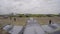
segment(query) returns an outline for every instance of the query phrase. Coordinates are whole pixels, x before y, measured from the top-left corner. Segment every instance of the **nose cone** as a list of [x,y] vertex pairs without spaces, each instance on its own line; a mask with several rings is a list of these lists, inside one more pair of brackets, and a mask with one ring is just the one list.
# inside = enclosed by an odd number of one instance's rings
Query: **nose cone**
[[38,25],[37,19],[36,21],[34,18],[29,18],[27,21],[27,26]]
[[33,21],[34,19],[35,18],[30,18],[28,19]]
[[45,33],[38,23],[36,22],[38,21],[33,18],[29,18],[29,20],[27,20],[27,24],[25,30],[24,29],[24,34],[45,34]]

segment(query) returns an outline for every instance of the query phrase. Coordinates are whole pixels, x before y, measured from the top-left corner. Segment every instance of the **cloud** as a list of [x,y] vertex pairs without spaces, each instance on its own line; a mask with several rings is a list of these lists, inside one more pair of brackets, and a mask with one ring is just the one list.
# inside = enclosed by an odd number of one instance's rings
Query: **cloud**
[[17,13],[25,13],[38,14],[56,14],[60,13],[60,3],[59,5],[60,1],[60,0],[0,0],[0,14],[8,14],[12,12]]

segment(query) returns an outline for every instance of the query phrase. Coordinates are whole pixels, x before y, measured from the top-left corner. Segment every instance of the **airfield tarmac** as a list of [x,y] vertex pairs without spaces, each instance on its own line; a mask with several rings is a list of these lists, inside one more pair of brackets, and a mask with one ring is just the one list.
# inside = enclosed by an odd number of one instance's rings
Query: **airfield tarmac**
[[[3,26],[3,23],[6,24],[18,25],[25,25],[26,24],[26,20],[29,18],[23,18],[17,17],[13,17],[12,19],[11,21],[8,17],[8,19],[4,19],[0,20],[2,23],[1,23]],[[41,18],[37,17],[39,18],[35,17],[33,18],[36,19],[38,23],[43,24],[48,24],[49,20],[51,19],[53,23],[60,23],[60,17],[47,17],[49,18],[45,17],[43,18],[42,16]],[[13,19],[14,18],[18,19],[15,21]]]

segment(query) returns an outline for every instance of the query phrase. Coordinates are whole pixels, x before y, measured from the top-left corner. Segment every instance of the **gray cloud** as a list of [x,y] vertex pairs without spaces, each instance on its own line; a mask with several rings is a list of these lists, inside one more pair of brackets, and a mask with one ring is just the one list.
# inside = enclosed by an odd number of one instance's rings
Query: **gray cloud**
[[12,12],[17,13],[25,13],[38,14],[38,13],[41,14],[56,14],[60,13],[60,3],[59,5],[60,1],[60,0],[0,0],[0,14],[8,14]]

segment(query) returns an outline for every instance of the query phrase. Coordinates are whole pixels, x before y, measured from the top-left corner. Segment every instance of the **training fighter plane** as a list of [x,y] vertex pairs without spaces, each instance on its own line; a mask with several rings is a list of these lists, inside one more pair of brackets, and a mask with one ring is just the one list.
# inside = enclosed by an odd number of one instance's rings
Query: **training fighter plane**
[[13,25],[15,26],[10,25],[6,25],[6,26],[2,28],[7,31],[11,34],[60,34],[60,25],[55,23],[46,25],[43,25],[39,24],[37,20],[33,18],[29,18],[28,20],[27,18],[26,25],[24,26],[19,26]]

